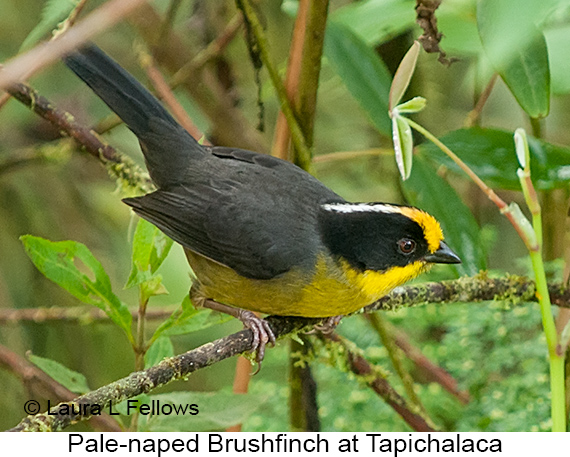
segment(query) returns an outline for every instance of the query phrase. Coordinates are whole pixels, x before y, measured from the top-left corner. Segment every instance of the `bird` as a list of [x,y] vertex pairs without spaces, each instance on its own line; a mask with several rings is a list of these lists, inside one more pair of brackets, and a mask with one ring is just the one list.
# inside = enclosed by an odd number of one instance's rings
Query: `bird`
[[265,154],[237,148],[201,145],[180,125],[147,89],[115,61],[94,44],[87,44],[64,57],[64,62],[117,115],[138,138],[149,174],[156,187],[155,192],[123,200],[136,214],[150,222],[183,247],[195,278],[189,293],[193,304],[227,313],[241,320],[253,332],[252,349],[259,364],[263,360],[266,344],[275,344],[275,336],[267,322],[256,314],[318,318],[334,326],[341,318],[375,302],[396,287],[426,271],[435,263],[453,264],[462,262],[446,243],[439,223],[433,216],[418,208],[382,202],[348,202],[307,172],[290,162]]

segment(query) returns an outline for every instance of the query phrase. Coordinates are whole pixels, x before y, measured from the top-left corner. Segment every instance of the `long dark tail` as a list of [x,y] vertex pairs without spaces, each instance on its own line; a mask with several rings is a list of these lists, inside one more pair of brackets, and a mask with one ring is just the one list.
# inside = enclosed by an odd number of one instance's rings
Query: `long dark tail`
[[123,120],[139,139],[152,178],[159,187],[175,184],[183,168],[191,165],[190,161],[205,153],[204,149],[182,128],[151,93],[131,75],[95,45],[88,45],[63,58],[66,65],[78,76]]

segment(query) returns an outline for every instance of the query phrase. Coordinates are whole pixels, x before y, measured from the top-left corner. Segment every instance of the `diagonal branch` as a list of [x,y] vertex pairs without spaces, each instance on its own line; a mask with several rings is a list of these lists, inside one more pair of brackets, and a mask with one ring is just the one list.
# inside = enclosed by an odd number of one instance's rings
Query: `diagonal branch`
[[[55,398],[60,401],[70,401],[77,395],[56,381],[44,372],[29,362],[19,355],[2,345],[0,345],[0,366],[7,368],[21,378],[24,383],[31,385],[34,391],[39,393],[43,398]],[[92,418],[91,424],[95,429],[103,431],[122,431],[118,424],[113,418],[106,414],[102,414]]]
[[394,409],[413,430],[423,432],[437,431],[429,418],[421,409],[411,405],[401,396],[396,391],[389,383],[362,355],[355,351],[351,350],[350,346],[345,339],[333,333],[325,336],[324,338],[339,346],[342,350],[344,356],[350,370],[361,379],[389,405]]
[[71,114],[58,108],[52,103],[28,85],[21,83],[10,86],[7,90],[13,97],[28,107],[34,112],[57,127],[63,133],[73,138],[90,154],[101,161],[115,176],[131,187],[137,188],[144,192],[150,191],[153,187],[147,174],[127,156],[121,154],[111,146],[103,141],[99,136],[90,129],[77,122]]
[[[48,412],[26,417],[15,427],[9,430],[14,432],[27,431],[59,431],[70,425],[86,419],[92,416],[92,409],[82,405],[99,405],[102,410],[109,406],[165,385],[175,380],[181,379],[198,370],[251,349],[253,340],[252,332],[248,329],[214,341],[180,355],[165,359],[157,365],[146,370],[135,372],[124,378],[81,396],[71,402],[62,403],[54,407]],[[268,320],[274,333],[277,337],[301,330],[309,325],[317,323],[319,319],[285,318],[270,317]],[[68,405],[67,409],[73,411],[70,415],[61,412],[63,405]]]
[[[181,379],[198,370],[228,358],[252,350],[252,334],[250,330],[243,330],[177,356],[166,359],[150,369],[133,373],[122,379],[79,397],[72,402],[66,403],[70,409],[85,410],[81,413],[68,415],[62,414],[59,406],[53,407],[50,414],[45,413],[25,418],[10,431],[56,431],[90,417],[89,408],[81,408],[76,405],[97,404],[103,409],[111,403],[116,403],[143,393],[147,393],[174,380]],[[373,305],[365,308],[366,312],[416,306],[430,302],[434,303],[473,302],[493,300],[506,300],[512,305],[533,301],[537,301],[534,282],[525,277],[511,276],[500,278],[488,278],[485,274],[470,278],[466,277],[457,280],[400,287]],[[272,316],[267,319],[276,337],[280,338],[306,329],[318,323],[319,319],[276,317]],[[559,284],[551,284],[549,288],[552,302],[561,307],[570,308],[570,290]]]
[[14,58],[6,63],[0,73],[0,89],[7,89],[13,84],[19,81],[25,80],[41,69],[58,60],[63,56],[119,21],[144,4],[147,0],[111,0],[100,7],[77,24],[59,35],[56,39],[42,43],[29,51]]

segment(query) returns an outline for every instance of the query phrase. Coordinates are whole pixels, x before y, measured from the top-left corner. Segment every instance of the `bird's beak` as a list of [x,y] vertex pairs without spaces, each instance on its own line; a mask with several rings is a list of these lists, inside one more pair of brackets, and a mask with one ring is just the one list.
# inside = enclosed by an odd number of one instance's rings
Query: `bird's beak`
[[461,263],[461,259],[442,241],[439,248],[435,252],[428,254],[424,257],[425,261],[432,263],[437,263],[456,264]]

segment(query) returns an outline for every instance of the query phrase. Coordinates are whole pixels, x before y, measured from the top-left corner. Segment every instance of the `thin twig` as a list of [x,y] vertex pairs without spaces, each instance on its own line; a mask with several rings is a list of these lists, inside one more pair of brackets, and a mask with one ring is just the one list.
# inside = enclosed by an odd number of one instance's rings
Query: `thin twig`
[[[242,111],[235,105],[218,79],[208,67],[199,72],[191,72],[181,84],[211,122],[211,130],[208,135],[216,145],[245,148],[253,151],[262,152],[267,148],[266,142],[245,117]],[[186,64],[192,52],[188,47],[188,43],[171,30],[168,36],[167,45],[159,49],[152,49],[154,57],[160,66],[174,73]],[[129,17],[146,43],[156,43],[159,30],[158,24],[162,22],[161,16],[149,5],[144,5]]]
[[350,370],[365,382],[371,388],[390,406],[397,412],[412,429],[416,431],[427,432],[437,431],[429,419],[424,416],[421,412],[417,412],[414,407],[409,405],[405,399],[399,395],[383,376],[360,354],[352,350],[345,339],[333,333],[322,336],[343,348],[342,349]]
[[[2,109],[10,99],[11,97],[12,96],[8,93],[5,93],[0,95],[0,109]],[[0,65],[0,72],[2,67]]]
[[289,374],[288,378],[289,392],[289,430],[297,432],[319,432],[321,426],[318,411],[317,388],[317,384],[313,376],[309,360],[309,356],[311,348],[311,341],[307,336],[302,334],[297,336],[301,342],[291,338],[289,352]]
[[421,350],[411,344],[407,335],[400,330],[394,329],[393,333],[395,343],[418,368],[422,370],[426,378],[441,385],[444,389],[457,398],[461,403],[466,404],[471,400],[468,392],[459,390],[457,380],[452,377],[448,372],[441,367],[435,364],[424,355]]
[[[141,65],[146,72],[160,98],[170,109],[176,119],[192,136],[198,140],[203,137],[203,133],[198,129],[179,102],[175,96],[158,68],[157,68],[151,55],[146,52],[141,52],[140,59]],[[211,145],[210,141],[204,140],[203,144]]]
[[383,148],[371,148],[371,149],[352,151],[342,151],[318,155],[313,157],[312,162],[313,164],[320,163],[325,163],[343,160],[351,160],[364,157],[394,156],[394,152],[393,149]]
[[9,87],[8,92],[15,98],[36,113],[54,125],[61,131],[73,138],[89,153],[105,164],[110,172],[129,186],[145,192],[152,190],[153,186],[145,172],[128,157],[121,154],[103,140],[90,129],[78,123],[71,114],[59,109],[44,97],[40,95],[28,85],[19,83]]
[[[81,405],[97,405],[102,409],[107,408],[111,403],[116,404],[122,401],[140,394],[150,392],[175,380],[186,378],[190,374],[200,369],[241,353],[251,350],[253,339],[252,331],[247,329],[204,345],[180,355],[165,359],[157,365],[146,370],[132,373],[128,376],[98,389],[78,397],[74,401],[64,403],[71,414],[65,414],[65,409],[61,404],[54,407],[48,412],[26,417],[15,427],[8,431],[59,431],[74,423],[91,418],[93,409]],[[319,319],[285,318],[267,318],[276,338],[318,323]]]
[[468,114],[463,125],[467,128],[473,127],[479,123],[482,111],[491,93],[498,76],[498,74],[494,73],[483,91],[480,96],[474,108]]
[[59,35],[57,39],[42,43],[27,52],[16,57],[7,62],[0,73],[0,89],[6,90],[15,83],[25,80],[43,68],[58,60],[63,56],[119,21],[146,2],[143,0],[110,0],[94,11],[76,25]]
[[412,404],[416,406],[422,412],[425,417],[429,418],[427,412],[415,390],[415,385],[413,379],[410,374],[404,366],[401,355],[398,351],[398,347],[395,341],[395,337],[389,324],[385,321],[385,317],[378,313],[366,314],[367,319],[378,334],[384,347],[386,348],[393,367],[401,380],[408,398]]
[[[312,149],[314,134],[314,122],[316,110],[318,87],[324,44],[324,38],[328,14],[329,0],[310,0],[306,26],[307,30],[305,37],[303,49],[303,57],[300,70],[300,79],[298,88],[295,94],[295,107],[299,122],[304,135],[307,146]],[[303,153],[303,151],[296,150],[295,162],[297,163],[297,156]]]
[[205,66],[206,64],[220,55],[232,41],[243,24],[243,16],[237,13],[228,23],[226,27],[219,36],[198,53],[186,64],[177,71],[173,76],[170,82],[171,87],[176,88],[185,81],[193,74]]
[[[0,308],[0,325],[21,323],[28,322],[40,323],[53,322],[79,323],[84,324],[97,321],[110,321],[109,316],[102,310],[98,308],[90,306],[66,307],[55,307],[37,308],[23,308],[19,309],[11,308]],[[146,314],[147,320],[162,320],[167,318],[178,308],[173,306],[157,308],[153,307],[147,309]],[[131,309],[130,312],[134,319],[137,317],[138,309]]]
[[268,72],[279,101],[281,109],[287,119],[292,136],[292,140],[298,154],[296,162],[304,169],[309,169],[312,154],[307,144],[301,128],[288,99],[287,92],[280,77],[276,67],[273,63],[269,50],[269,46],[263,28],[255,11],[248,0],[236,0],[242,11],[259,47],[260,57]]

